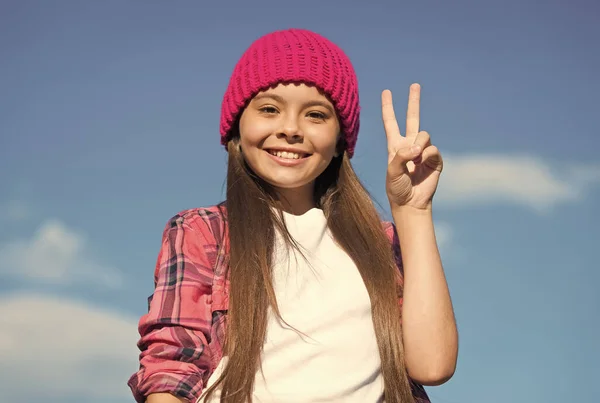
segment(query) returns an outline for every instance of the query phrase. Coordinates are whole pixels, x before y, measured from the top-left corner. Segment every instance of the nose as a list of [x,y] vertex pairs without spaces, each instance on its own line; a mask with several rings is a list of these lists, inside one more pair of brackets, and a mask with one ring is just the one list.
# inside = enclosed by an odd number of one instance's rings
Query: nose
[[298,142],[302,140],[304,136],[301,130],[296,117],[290,116],[282,122],[282,126],[278,132],[277,138],[284,138],[288,141]]

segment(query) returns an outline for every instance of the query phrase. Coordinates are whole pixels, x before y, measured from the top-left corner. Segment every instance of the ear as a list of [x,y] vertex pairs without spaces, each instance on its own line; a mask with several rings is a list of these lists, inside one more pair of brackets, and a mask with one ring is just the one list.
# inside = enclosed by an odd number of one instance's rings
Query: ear
[[229,140],[236,149],[241,152],[241,139],[239,123],[239,118],[238,118],[232,127],[230,135],[230,140]]

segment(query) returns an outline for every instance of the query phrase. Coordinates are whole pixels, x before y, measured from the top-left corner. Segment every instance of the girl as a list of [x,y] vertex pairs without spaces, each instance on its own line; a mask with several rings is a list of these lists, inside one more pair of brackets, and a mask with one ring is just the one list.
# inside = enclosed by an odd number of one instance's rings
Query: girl
[[270,33],[252,43],[235,67],[223,100],[220,128],[221,141],[228,151],[227,200],[216,206],[186,210],[173,217],[166,226],[155,272],[155,291],[149,303],[149,312],[140,319],[140,369],[128,382],[137,401],[152,403],[201,402],[376,402],[397,403],[430,402],[422,385],[438,385],[448,380],[454,372],[457,356],[457,334],[451,302],[435,239],[432,217],[432,200],[442,168],[442,159],[426,132],[419,131],[419,85],[410,87],[405,137],[400,134],[389,91],[382,92],[382,114],[388,145],[387,193],[394,223],[382,222],[372,202],[350,165],[359,131],[359,103],[357,79],[349,59],[340,48],[322,36],[306,30],[293,29]]

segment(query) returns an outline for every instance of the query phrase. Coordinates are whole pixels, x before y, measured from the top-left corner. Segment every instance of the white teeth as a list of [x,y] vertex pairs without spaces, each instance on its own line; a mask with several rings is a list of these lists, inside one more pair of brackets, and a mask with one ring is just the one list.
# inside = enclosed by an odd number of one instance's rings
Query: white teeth
[[290,159],[300,159],[301,157],[301,155],[297,153],[282,151],[270,151],[271,154],[281,158]]

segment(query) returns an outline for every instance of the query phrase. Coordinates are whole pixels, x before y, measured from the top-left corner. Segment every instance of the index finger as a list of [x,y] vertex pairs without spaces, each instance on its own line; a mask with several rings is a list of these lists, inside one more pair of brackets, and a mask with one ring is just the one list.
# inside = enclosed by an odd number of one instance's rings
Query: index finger
[[406,137],[415,138],[419,132],[420,122],[420,85],[417,83],[415,83],[410,86],[408,104],[407,110],[406,129]]
[[388,151],[394,152],[398,142],[401,138],[401,134],[394,111],[392,95],[391,91],[386,89],[382,93],[382,118],[387,139],[388,147]]

